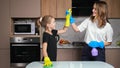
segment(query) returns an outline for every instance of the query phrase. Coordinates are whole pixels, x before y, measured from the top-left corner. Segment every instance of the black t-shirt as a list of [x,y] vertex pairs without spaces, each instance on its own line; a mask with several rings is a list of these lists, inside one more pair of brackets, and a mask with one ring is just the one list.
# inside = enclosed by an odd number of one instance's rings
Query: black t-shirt
[[59,36],[57,34],[57,30],[52,30],[52,35],[46,32],[43,33],[43,43],[46,42],[47,42],[48,46],[47,44],[47,49],[48,57],[49,57],[51,61],[56,61],[57,53],[57,38],[55,37]]

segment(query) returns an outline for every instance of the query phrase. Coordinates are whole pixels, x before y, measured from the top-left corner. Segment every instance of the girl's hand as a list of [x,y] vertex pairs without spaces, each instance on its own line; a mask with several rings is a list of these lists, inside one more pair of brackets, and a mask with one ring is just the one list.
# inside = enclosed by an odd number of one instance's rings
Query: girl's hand
[[66,11],[65,16],[66,14],[66,19],[65,26],[68,27],[70,26],[70,21],[71,13],[72,13],[71,9],[70,9]]
[[53,66],[53,65],[49,57],[44,57],[44,66],[50,67],[48,66]]

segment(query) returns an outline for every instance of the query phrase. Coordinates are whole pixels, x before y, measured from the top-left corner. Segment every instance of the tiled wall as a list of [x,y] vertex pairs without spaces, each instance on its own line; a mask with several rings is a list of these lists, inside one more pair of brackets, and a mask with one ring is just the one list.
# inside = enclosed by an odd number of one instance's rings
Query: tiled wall
[[114,32],[113,39],[112,46],[114,46],[118,48],[120,48],[120,46],[116,46],[116,41],[120,41],[120,19],[111,19],[109,20],[112,26]]
[[[70,26],[67,31],[66,33],[60,35],[60,37],[70,41],[70,42],[77,41],[83,41],[84,40],[84,36],[85,32],[79,33],[81,32],[76,32],[78,33],[74,32],[74,31],[71,26]],[[56,24],[57,22],[56,27],[56,29],[62,29],[64,25],[65,21],[65,19],[56,19]],[[81,19],[77,18],[76,19],[76,23],[77,25],[81,23],[84,19],[85,18],[79,18]]]
[[[73,31],[72,27],[70,26],[67,31],[66,33],[60,35],[60,37],[70,41],[70,42],[77,41],[83,41],[84,39],[85,31],[80,33],[81,32],[77,32],[77,33]],[[109,19],[110,22],[112,26],[114,32],[112,45],[110,46],[107,47],[109,48],[120,48],[119,46],[116,46],[116,41],[120,40],[120,19]],[[56,27],[56,29],[62,29],[64,25],[65,21],[65,19],[56,19],[56,24],[57,22]],[[76,22],[74,22],[78,25],[84,20],[87,18],[85,17],[78,17],[80,18],[75,18]]]

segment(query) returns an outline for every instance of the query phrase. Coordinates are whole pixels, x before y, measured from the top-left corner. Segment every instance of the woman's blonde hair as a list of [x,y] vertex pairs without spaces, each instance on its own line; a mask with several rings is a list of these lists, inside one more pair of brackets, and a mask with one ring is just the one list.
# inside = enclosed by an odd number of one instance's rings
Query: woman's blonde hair
[[40,23],[42,27],[46,28],[46,25],[51,22],[51,19],[55,17],[52,16],[50,15],[45,15],[42,19],[42,16],[40,19]]
[[[108,10],[107,3],[103,1],[98,1],[93,4],[96,5],[96,10],[98,15],[97,20],[98,18],[98,27],[100,28],[105,26],[107,21],[108,22],[109,22],[108,19]],[[90,17],[93,22],[95,17],[91,15],[91,17]]]

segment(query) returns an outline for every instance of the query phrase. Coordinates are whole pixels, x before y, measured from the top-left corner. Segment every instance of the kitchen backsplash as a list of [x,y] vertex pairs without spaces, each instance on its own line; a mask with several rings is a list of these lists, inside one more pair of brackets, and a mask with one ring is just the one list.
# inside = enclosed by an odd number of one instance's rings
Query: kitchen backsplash
[[[85,31],[83,32],[74,32],[74,31],[71,26],[70,26],[67,31],[66,33],[60,35],[60,38],[62,38],[71,42],[77,41],[81,42],[84,41]],[[120,19],[109,19],[110,22],[112,26],[114,32],[112,45],[106,47],[109,48],[120,48],[120,46],[118,46],[116,45],[116,41],[119,41],[120,39]],[[65,19],[56,19],[56,29],[62,29],[64,25],[65,21]],[[84,20],[88,17],[78,17],[80,18],[75,18],[76,22],[74,22],[78,25]]]

